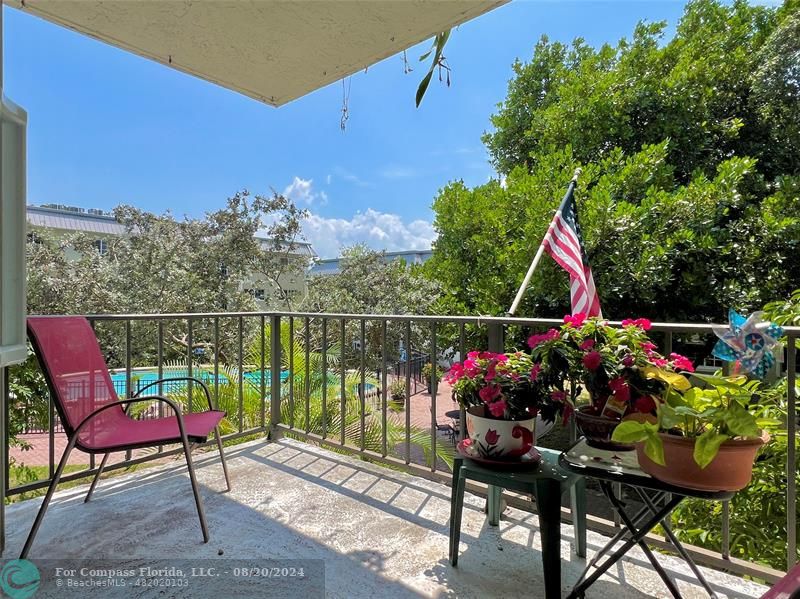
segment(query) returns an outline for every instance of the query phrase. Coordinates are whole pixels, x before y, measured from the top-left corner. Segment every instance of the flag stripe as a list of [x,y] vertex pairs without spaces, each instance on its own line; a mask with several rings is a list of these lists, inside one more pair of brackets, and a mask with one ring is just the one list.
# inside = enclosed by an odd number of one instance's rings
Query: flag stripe
[[562,206],[556,213],[550,225],[542,243],[546,252],[570,275],[570,287],[572,313],[584,312],[589,316],[602,316],[599,298],[595,286],[591,269],[588,262],[581,238],[573,196],[571,191]]

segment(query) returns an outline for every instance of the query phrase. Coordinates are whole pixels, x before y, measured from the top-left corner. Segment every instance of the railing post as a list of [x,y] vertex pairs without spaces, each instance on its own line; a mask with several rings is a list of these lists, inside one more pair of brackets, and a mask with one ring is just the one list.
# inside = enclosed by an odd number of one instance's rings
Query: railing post
[[502,323],[488,323],[487,348],[488,351],[496,353],[504,353],[504,329]]
[[270,370],[271,374],[270,379],[270,438],[275,439],[279,438],[279,432],[277,426],[281,420],[281,319],[280,315],[272,314],[270,317]]

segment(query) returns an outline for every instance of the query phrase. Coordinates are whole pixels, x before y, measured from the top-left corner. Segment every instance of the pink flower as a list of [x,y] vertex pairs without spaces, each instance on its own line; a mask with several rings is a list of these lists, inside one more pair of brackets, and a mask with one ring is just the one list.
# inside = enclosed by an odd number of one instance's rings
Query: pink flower
[[581,312],[571,315],[564,315],[564,323],[568,326],[579,328],[583,325],[586,319],[586,314]]
[[650,320],[645,318],[638,318],[636,319],[626,319],[621,322],[623,327],[632,326],[638,327],[645,331],[649,330],[652,324]]
[[507,405],[503,399],[496,401],[488,404],[488,408],[491,414],[496,418],[500,418],[504,415]]
[[501,393],[501,389],[499,385],[491,385],[482,388],[478,391],[479,396],[484,402],[488,404],[494,401]]
[[553,401],[564,402],[566,401],[567,395],[565,391],[555,390],[550,393],[550,396]]
[[463,366],[460,362],[455,364],[453,364],[448,372],[444,377],[445,381],[449,384],[453,385],[459,380],[465,376]]
[[472,379],[480,373],[481,369],[475,360],[469,359],[464,361],[463,365],[464,369],[464,375],[469,378]]
[[468,437],[462,441],[462,443],[464,447],[468,447],[472,445],[472,440]]
[[539,374],[541,370],[541,366],[539,363],[535,363],[532,367],[530,373],[530,377],[531,381],[535,381],[538,377]]
[[591,351],[584,356],[582,361],[585,367],[590,370],[596,370],[600,366],[602,362],[602,358],[599,352],[595,351]]
[[659,368],[663,368],[667,366],[669,362],[665,359],[661,358],[656,358],[652,360],[652,361],[655,366]]
[[500,437],[496,431],[492,429],[489,429],[485,436],[486,443],[490,445],[494,445],[498,442]]
[[489,363],[486,374],[484,376],[485,381],[489,382],[495,379],[496,375],[496,362],[493,361]]
[[688,372],[694,372],[694,367],[691,361],[686,357],[682,355],[675,353],[671,353],[670,358],[672,361],[674,368],[678,370],[682,370]]
[[591,350],[595,345],[595,340],[590,338],[591,339],[587,339],[580,345],[580,349],[586,351]]
[[500,363],[504,363],[508,361],[508,356],[505,354],[502,353],[494,355],[494,359],[495,359]]
[[632,354],[627,354],[622,360],[622,362],[623,366],[627,367],[631,367],[635,364],[635,360]]
[[470,360],[474,360],[472,361],[478,360],[480,356],[479,352],[475,351],[470,351],[472,352],[468,352],[467,357]]
[[560,335],[559,330],[550,328],[546,333],[540,334],[535,334],[530,336],[528,340],[528,344],[531,349],[535,348],[542,343],[550,341],[557,339]]

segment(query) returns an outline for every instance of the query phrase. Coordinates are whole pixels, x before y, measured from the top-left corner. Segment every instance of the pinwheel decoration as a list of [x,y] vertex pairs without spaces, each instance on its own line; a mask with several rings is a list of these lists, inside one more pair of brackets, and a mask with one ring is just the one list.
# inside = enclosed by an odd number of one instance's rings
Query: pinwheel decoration
[[763,319],[763,312],[755,312],[746,318],[730,308],[728,327],[713,327],[714,332],[719,338],[712,352],[714,356],[726,361],[736,362],[735,371],[740,372],[748,372],[759,378],[763,378],[767,371],[773,366],[775,360],[772,350],[778,343],[780,338],[783,334],[783,329],[779,326]]

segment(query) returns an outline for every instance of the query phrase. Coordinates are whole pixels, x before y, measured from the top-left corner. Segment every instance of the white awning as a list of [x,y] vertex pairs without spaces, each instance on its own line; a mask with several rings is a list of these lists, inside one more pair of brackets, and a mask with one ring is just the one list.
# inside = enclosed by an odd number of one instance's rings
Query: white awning
[[433,36],[438,32],[465,22],[503,4],[509,0],[194,0],[3,0],[6,4],[113,45],[231,89],[274,106],[279,106],[382,60]]

